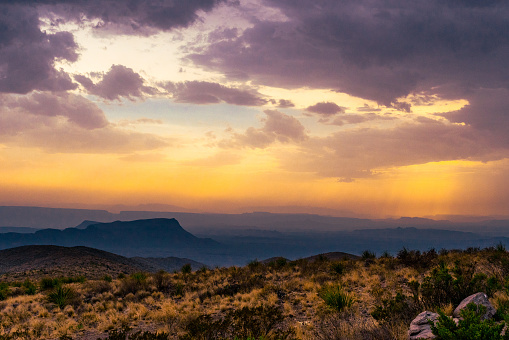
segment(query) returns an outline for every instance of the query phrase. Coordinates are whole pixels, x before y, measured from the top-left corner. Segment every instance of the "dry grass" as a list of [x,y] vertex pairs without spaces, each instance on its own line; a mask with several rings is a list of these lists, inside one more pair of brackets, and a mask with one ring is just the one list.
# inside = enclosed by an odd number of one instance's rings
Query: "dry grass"
[[[496,278],[499,284],[493,291],[492,303],[500,310],[509,311],[509,283],[505,266],[509,263],[509,254],[494,250],[472,252],[451,252],[436,256],[426,269],[421,265],[402,262],[395,258],[386,258],[354,261],[347,260],[337,263],[323,260],[310,263],[300,260],[277,266],[258,264],[242,267],[221,268],[185,274],[160,272],[155,274],[135,275],[109,282],[97,279],[62,285],[75,291],[75,298],[61,309],[49,301],[50,290],[44,291],[38,288],[36,295],[25,295],[19,285],[11,282],[4,290],[8,297],[0,303],[0,336],[7,336],[16,332],[26,332],[25,339],[55,339],[65,335],[77,339],[82,338],[95,339],[110,330],[128,326],[137,330],[163,331],[169,333],[171,339],[183,339],[189,332],[189,326],[201,316],[210,317],[209,324],[222,320],[235,311],[264,306],[276,307],[284,317],[284,321],[277,324],[267,338],[271,338],[275,331],[283,329],[290,331],[289,338],[306,339],[406,339],[409,315],[400,315],[397,308],[388,309],[388,318],[376,320],[371,314],[376,308],[390,303],[398,293],[405,298],[406,307],[413,312],[421,308],[420,300],[412,302],[412,291],[408,282],[416,281],[421,283],[442,260],[451,269],[459,263],[474,269],[474,273]],[[355,300],[353,305],[340,312],[334,311],[327,307],[319,295],[321,288],[331,285],[338,285]],[[453,304],[438,305],[448,314],[452,312]]]

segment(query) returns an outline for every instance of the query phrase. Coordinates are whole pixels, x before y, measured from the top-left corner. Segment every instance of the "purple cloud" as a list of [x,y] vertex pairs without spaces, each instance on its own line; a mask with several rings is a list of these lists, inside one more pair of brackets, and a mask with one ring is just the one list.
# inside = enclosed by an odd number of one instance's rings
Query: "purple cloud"
[[346,108],[342,107],[341,107],[336,104],[332,102],[320,102],[305,109],[309,112],[316,113],[321,115],[328,116],[334,115],[338,113],[344,113]]
[[71,33],[65,32],[50,34],[43,32],[39,29],[39,18],[37,12],[33,7],[12,5],[0,5],[0,92],[25,94],[33,90],[62,91],[75,89],[76,85],[66,73],[60,70],[56,70],[54,66],[55,61],[59,59],[72,62],[77,60],[78,56],[76,52],[77,46]]
[[284,99],[280,99],[277,106],[280,108],[286,108],[295,107],[294,103],[292,101]]
[[174,83],[171,82],[164,84],[164,88],[174,97],[177,102],[200,104],[211,104],[223,102],[234,105],[255,106],[260,106],[265,104],[269,101],[263,98],[261,94],[254,90],[249,88],[242,89],[231,87],[229,87],[216,83],[201,81],[186,81],[188,82]]
[[131,69],[121,65],[112,65],[109,71],[102,75],[102,79],[98,83],[94,84],[91,79],[82,75],[75,75],[74,78],[90,93],[109,100],[118,100],[122,97],[132,100],[136,98],[143,98],[145,93],[155,93],[155,89],[144,85],[144,81],[142,77]]
[[81,22],[94,19],[98,19],[97,29],[111,30],[118,34],[139,34],[144,35],[154,33],[160,30],[169,30],[176,28],[187,27],[199,18],[198,11],[209,12],[217,5],[227,1],[223,0],[188,0],[184,1],[178,0],[143,0],[135,1],[113,0],[77,0],[73,1],[61,0],[25,0],[19,2],[33,6],[39,6],[41,10],[55,13],[65,20],[71,20]]
[[505,32],[509,31],[509,3],[498,1],[483,2],[476,5],[462,1],[444,1],[434,0],[416,3],[403,0],[390,1],[346,0],[296,1],[266,0],[262,3],[279,9],[288,19],[280,22],[259,20],[236,38],[215,42],[204,50],[189,55],[189,59],[205,68],[221,72],[235,79],[247,79],[259,84],[290,88],[301,87],[326,88],[373,100],[388,107],[396,103],[396,99],[412,93],[430,90],[441,92],[438,87],[447,85],[454,89],[454,98],[463,97],[470,89],[508,87],[509,36]]

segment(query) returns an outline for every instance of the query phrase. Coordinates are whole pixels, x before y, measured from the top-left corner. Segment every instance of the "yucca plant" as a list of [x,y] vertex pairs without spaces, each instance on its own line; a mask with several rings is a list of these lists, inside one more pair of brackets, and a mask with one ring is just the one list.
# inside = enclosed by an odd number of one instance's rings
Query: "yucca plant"
[[55,288],[55,290],[48,295],[48,300],[53,303],[54,303],[61,309],[63,309],[66,305],[70,304],[75,295],[74,291],[70,288],[68,288],[64,287],[60,285]]

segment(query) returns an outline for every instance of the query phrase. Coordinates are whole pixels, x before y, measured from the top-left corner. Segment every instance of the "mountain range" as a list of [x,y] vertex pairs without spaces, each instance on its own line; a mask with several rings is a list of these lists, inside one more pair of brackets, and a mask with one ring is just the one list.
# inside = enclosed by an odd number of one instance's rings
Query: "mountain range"
[[[509,221],[501,220],[466,222],[455,222],[422,218],[407,218],[376,220],[303,214],[275,214],[262,212],[241,214],[209,214],[143,211],[114,214],[104,211],[23,207],[0,207],[0,225],[8,223],[12,226],[4,229],[10,233],[0,233],[0,250],[25,245],[85,246],[112,252],[123,256],[150,258],[157,263],[159,258],[186,258],[211,266],[244,265],[253,260],[282,256],[289,259],[303,258],[321,253],[342,252],[359,255],[366,249],[379,254],[386,251],[395,254],[404,247],[424,251],[431,249],[464,249],[470,247],[488,247],[501,244],[509,247]],[[50,224],[50,217],[61,214],[53,225],[58,226],[64,221],[82,219],[64,229],[28,229],[37,227],[33,219],[32,212],[37,216],[43,216],[40,227]],[[125,221],[103,221],[120,215]],[[11,225],[17,221],[19,225]]]

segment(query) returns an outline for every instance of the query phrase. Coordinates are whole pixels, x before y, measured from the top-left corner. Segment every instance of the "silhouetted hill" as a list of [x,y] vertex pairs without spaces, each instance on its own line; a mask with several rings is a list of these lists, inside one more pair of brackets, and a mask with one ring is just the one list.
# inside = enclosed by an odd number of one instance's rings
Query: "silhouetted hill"
[[92,248],[80,246],[76,247],[66,247],[47,245],[32,245],[13,248],[4,250],[0,250],[0,275],[9,274],[10,278],[30,274],[31,277],[54,276],[69,276],[82,275],[88,278],[98,278],[107,275],[117,276],[120,273],[131,273],[148,269],[140,263],[122,256]]
[[219,243],[210,239],[196,237],[183,229],[176,219],[159,219],[138,220],[127,222],[118,221],[109,223],[98,223],[89,225],[85,229],[69,228],[63,230],[53,229],[43,229],[32,234],[10,233],[2,234],[0,241],[0,249],[11,248],[26,245],[86,246],[109,251],[126,256],[179,256],[190,257],[190,255],[218,247]]

